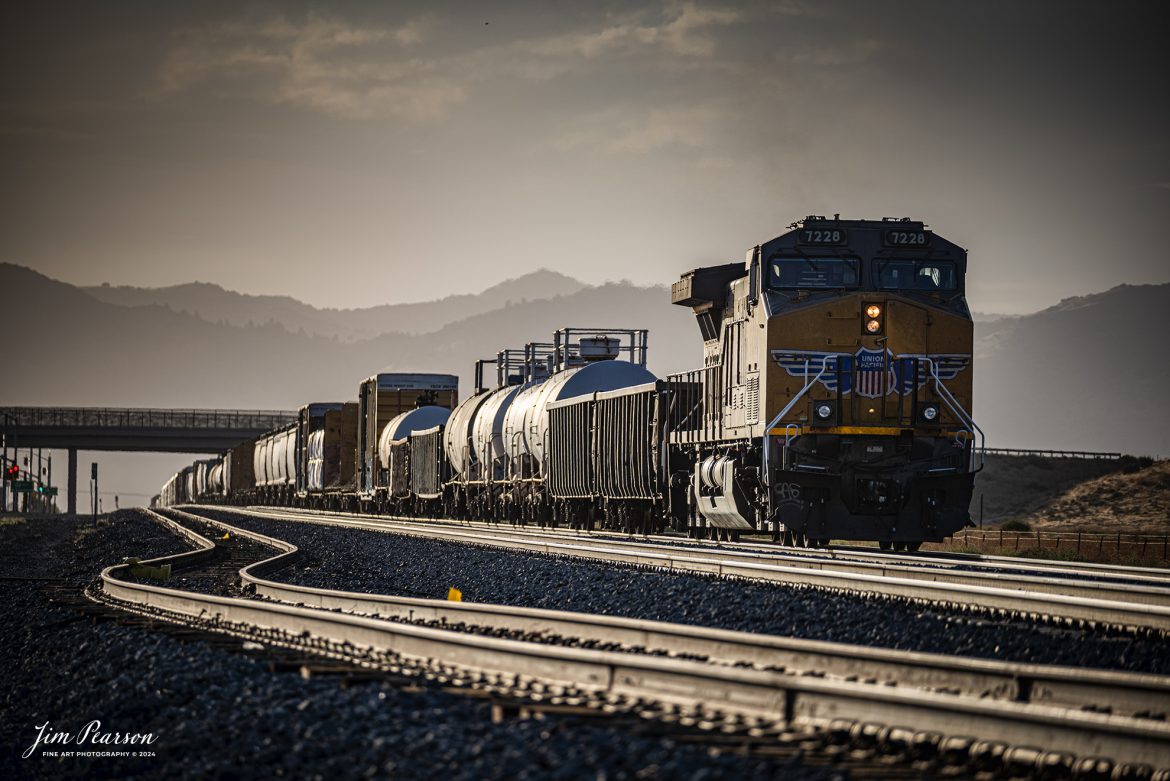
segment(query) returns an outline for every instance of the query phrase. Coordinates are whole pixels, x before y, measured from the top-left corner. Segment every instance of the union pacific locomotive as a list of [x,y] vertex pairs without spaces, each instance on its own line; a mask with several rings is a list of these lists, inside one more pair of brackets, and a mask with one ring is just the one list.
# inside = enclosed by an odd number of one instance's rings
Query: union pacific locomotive
[[[360,384],[357,402],[306,405],[295,423],[182,471],[164,486],[159,502],[230,501],[647,532],[672,528],[699,537],[735,539],[742,533],[766,533],[790,545],[823,545],[831,539],[877,541],[883,548],[916,549],[923,541],[939,541],[968,524],[974,475],[981,466],[982,434],[972,419],[972,322],[965,298],[966,251],[911,220],[862,221],[812,216],[792,225],[790,231],[749,251],[744,262],[694,269],[672,286],[672,301],[693,309],[704,344],[702,369],[658,379],[646,369],[646,331],[609,328],[562,328],[550,342],[535,342],[476,364],[476,392],[459,403],[455,376],[382,373]],[[485,383],[488,366],[495,366],[495,383]]]

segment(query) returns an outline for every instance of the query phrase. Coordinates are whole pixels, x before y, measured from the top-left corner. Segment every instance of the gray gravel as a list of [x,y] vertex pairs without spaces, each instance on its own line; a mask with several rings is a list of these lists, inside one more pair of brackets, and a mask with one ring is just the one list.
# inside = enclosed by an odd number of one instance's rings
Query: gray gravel
[[738,581],[459,544],[377,532],[257,518],[224,510],[209,510],[208,515],[297,544],[306,556],[301,564],[276,576],[299,585],[443,599],[451,586],[461,589],[464,600],[632,617],[737,630],[925,652],[1049,664],[1170,673],[1165,641],[1138,638],[1128,634],[1060,628],[1022,620],[977,618],[949,609],[906,604],[895,600],[833,593],[811,588]]
[[[144,558],[184,549],[184,544],[135,513],[119,513],[110,524],[79,537],[83,522],[64,518],[0,525],[0,632],[6,640],[0,646],[0,726],[0,778],[330,778],[377,777],[462,779],[831,778],[835,773],[784,762],[709,756],[703,748],[564,718],[491,724],[488,704],[432,690],[408,691],[381,684],[352,685],[344,689],[326,678],[303,679],[292,673],[270,673],[262,660],[108,621],[95,621],[49,602],[40,582],[11,578],[61,575],[79,586],[93,578],[101,567],[132,553]],[[42,724],[73,733],[95,718],[107,731],[155,733],[154,757],[20,758]]]

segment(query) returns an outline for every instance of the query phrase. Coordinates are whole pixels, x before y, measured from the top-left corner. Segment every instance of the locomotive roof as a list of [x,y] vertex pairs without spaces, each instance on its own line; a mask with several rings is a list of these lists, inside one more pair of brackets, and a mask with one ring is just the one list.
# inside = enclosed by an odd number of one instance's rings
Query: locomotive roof
[[[959,261],[965,271],[965,249],[934,233],[925,222],[908,218],[884,218],[880,220],[848,219],[811,215],[792,224],[789,231],[761,244],[761,251],[765,257],[777,251],[798,249],[801,253],[818,254],[837,254],[844,250],[870,257],[915,257],[928,252],[935,257],[943,256]],[[841,231],[843,236],[837,241],[810,241],[807,232]],[[922,243],[897,243],[897,236],[920,235],[926,240]]]

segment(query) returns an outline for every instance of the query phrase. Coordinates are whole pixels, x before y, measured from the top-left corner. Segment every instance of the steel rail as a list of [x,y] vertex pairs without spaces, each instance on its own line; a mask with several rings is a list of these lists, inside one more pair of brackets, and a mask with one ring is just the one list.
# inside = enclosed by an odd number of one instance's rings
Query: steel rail
[[[1040,571],[1081,578],[1090,577],[1121,582],[1145,583],[1165,589],[1170,598],[1170,569],[1085,562],[1075,562],[942,551],[921,551],[911,554],[880,551],[859,546],[835,546],[821,549],[784,547],[779,544],[746,540],[735,542],[719,542],[686,538],[664,534],[639,536],[627,535],[611,530],[597,530],[589,531],[542,527],[514,526],[510,524],[444,519],[426,519],[426,523],[497,530],[513,530],[579,539],[613,539],[631,542],[642,540],[647,544],[670,545],[685,548],[756,552],[763,557],[773,559],[790,557],[795,560],[866,561],[888,565],[903,564],[921,567],[951,568],[969,567],[973,573],[983,569],[1002,569],[1036,573]],[[342,518],[366,517],[383,520],[416,520],[405,516],[379,515],[360,515],[329,511],[251,505],[250,510],[300,513]]]
[[[392,619],[437,621],[578,638],[666,652],[674,656],[700,656],[726,664],[748,663],[761,668],[782,668],[788,672],[818,674],[976,696],[1077,707],[1109,707],[1125,713],[1157,713],[1170,703],[1170,677],[1099,670],[1012,663],[808,640],[619,617],[500,605],[336,591],[267,580],[258,571],[269,573],[290,562],[282,556],[240,570],[241,578],[258,596],[287,603]],[[181,514],[295,554],[294,545],[219,521],[175,510]]]
[[[836,589],[952,605],[965,610],[1002,611],[1090,624],[1170,633],[1170,606],[1062,593],[1051,588],[1019,589],[974,584],[921,572],[918,577],[899,572],[897,576],[853,571],[822,565],[804,567],[790,563],[778,564],[765,557],[750,558],[736,551],[672,551],[670,547],[609,540],[602,542],[566,542],[542,533],[496,530],[487,533],[446,524],[436,525],[414,519],[398,520],[310,515],[288,510],[275,511],[234,508],[230,511],[270,519],[348,527],[554,555],[564,555],[652,567],[681,572],[691,572]],[[999,575],[981,577],[975,582],[1003,582],[1007,578]]]
[[[542,680],[612,696],[719,712],[748,719],[773,721],[791,728],[820,728],[844,721],[922,734],[974,737],[1006,746],[1029,746],[1083,760],[1103,758],[1159,770],[1170,769],[1170,723],[1108,714],[1078,711],[1042,705],[962,697],[940,693],[845,682],[641,654],[591,650],[495,638],[267,601],[220,597],[124,580],[131,564],[106,567],[101,576],[104,591],[115,600],[183,616],[314,637],[359,649],[370,649],[483,674]],[[149,565],[180,565],[214,553],[204,546],[197,550],[149,561]],[[295,555],[295,547],[281,542],[278,555],[245,568],[267,569]]]

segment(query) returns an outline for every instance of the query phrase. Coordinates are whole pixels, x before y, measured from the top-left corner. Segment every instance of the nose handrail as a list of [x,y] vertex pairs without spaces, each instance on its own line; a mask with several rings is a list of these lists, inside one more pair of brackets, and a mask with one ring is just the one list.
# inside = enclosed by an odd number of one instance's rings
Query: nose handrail
[[[924,358],[928,365],[934,382],[935,393],[939,396],[968,432],[977,432],[979,439],[978,450],[973,446],[969,461],[969,467],[974,471],[980,471],[984,465],[986,445],[986,438],[984,433],[975,423],[972,416],[967,412],[941,380],[936,363],[931,357]],[[976,468],[976,452],[978,456],[978,465]],[[972,446],[976,443],[972,435]]]
[[[773,419],[765,428],[762,437],[762,473],[765,484],[768,480],[769,468],[769,445],[772,428],[776,426],[808,391],[812,386],[816,384],[827,371],[830,359],[835,362],[840,359],[840,354],[833,353],[824,356],[820,370],[815,377],[809,380],[809,361],[805,360],[805,385]],[[788,450],[790,442],[786,429],[786,439],[782,462],[787,467],[788,459]]]

